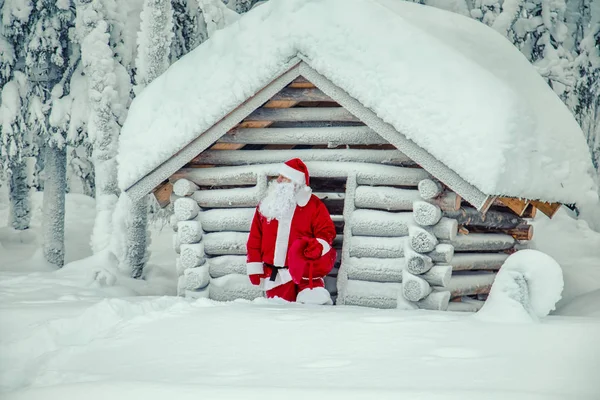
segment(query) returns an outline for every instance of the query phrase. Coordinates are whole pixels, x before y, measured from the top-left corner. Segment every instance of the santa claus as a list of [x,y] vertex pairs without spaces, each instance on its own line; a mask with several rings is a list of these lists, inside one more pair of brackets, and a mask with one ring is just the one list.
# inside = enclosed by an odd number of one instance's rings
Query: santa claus
[[270,182],[266,195],[260,202],[255,212],[247,245],[247,272],[251,283],[264,289],[268,298],[278,297],[291,302],[295,301],[314,304],[332,304],[329,293],[324,287],[324,277],[332,270],[336,257],[336,252],[331,246],[336,234],[334,225],[327,209],[321,200],[313,194],[309,184],[309,173],[305,164],[299,159],[295,158],[284,163],[281,168],[279,178]]

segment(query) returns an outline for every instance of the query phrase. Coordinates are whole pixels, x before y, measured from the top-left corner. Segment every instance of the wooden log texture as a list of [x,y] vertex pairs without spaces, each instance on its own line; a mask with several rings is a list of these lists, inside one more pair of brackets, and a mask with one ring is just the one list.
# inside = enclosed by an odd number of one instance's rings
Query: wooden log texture
[[446,287],[448,286],[452,276],[452,265],[434,265],[431,269],[421,276],[424,279],[432,286],[442,287]]
[[343,149],[292,149],[290,150],[267,151],[257,150],[209,150],[202,153],[193,159],[189,164],[212,165],[241,165],[279,163],[284,162],[293,158],[301,158],[304,162],[315,161],[358,162],[401,166],[408,165],[414,165],[414,162],[401,152],[397,150]]
[[432,290],[431,287],[427,281],[420,277],[412,274],[404,269],[403,273],[402,284],[402,293],[405,299],[414,302],[421,300],[430,294]]
[[413,211],[414,219],[419,225],[426,226],[432,226],[438,223],[442,217],[442,212],[439,206],[430,203],[425,201],[414,201],[413,204]]
[[404,245],[407,238],[404,237],[400,238],[375,237],[359,236],[351,236],[349,244],[349,256],[354,257],[389,258],[402,258],[404,254]]
[[160,207],[163,208],[170,204],[170,197],[173,190],[173,185],[169,182],[164,182],[158,186],[154,189],[153,193]]
[[450,263],[452,266],[454,271],[479,270],[498,270],[503,264],[509,256],[509,254],[503,253],[455,253]]
[[447,289],[451,291],[451,298],[463,296],[482,294],[489,294],[491,287],[496,276],[496,274],[490,273],[482,273],[478,274],[474,274],[454,275],[451,279]]
[[328,121],[351,122],[361,122],[360,120],[343,107],[312,108],[306,107],[300,108],[259,108],[246,117],[243,121],[261,121],[284,122],[307,121]]
[[454,247],[449,244],[438,244],[433,251],[424,254],[431,258],[433,262],[444,264],[449,264],[453,258],[454,254]]
[[190,221],[179,221],[178,224],[178,231],[177,229],[178,240],[180,244],[188,244],[197,243],[201,240],[203,232],[202,227],[200,222],[195,220]]
[[204,264],[206,259],[205,256],[205,248],[203,243],[197,243],[195,244],[181,244],[180,259],[181,266],[184,270],[190,268],[194,268],[200,266]]
[[205,234],[202,242],[204,245],[204,251],[209,255],[242,255],[246,254],[246,245],[248,238],[248,233],[238,232],[214,232]]
[[460,196],[454,192],[450,191],[446,191],[439,196],[433,199],[428,199],[424,201],[426,201],[439,206],[441,210],[447,211],[454,210],[459,210],[462,200]]
[[179,221],[190,220],[194,219],[198,214],[200,210],[198,204],[195,200],[186,197],[177,199],[174,204],[174,214]]
[[550,218],[552,218],[559,209],[560,209],[561,205],[560,203],[551,203],[536,201],[532,201],[531,204],[541,211],[543,213]]
[[214,209],[200,212],[198,218],[201,221],[203,230],[207,232],[219,232],[224,231],[245,232],[249,232],[256,208],[244,208],[222,209]]
[[460,234],[453,240],[447,243],[454,245],[455,252],[495,252],[510,249],[515,245],[516,241],[512,236],[499,233],[474,233],[466,235]]
[[350,224],[352,234],[358,236],[398,237],[408,236],[408,227],[414,223],[412,213],[408,212],[404,212],[394,213],[385,211],[364,209],[359,209],[352,213]]
[[[344,179],[350,174],[356,173],[358,184],[406,186],[416,187],[418,182],[429,175],[425,170],[418,168],[407,168],[388,165],[369,164],[353,162],[306,161],[311,177],[317,178]],[[200,186],[230,186],[253,185],[257,183],[258,177],[268,176],[275,177],[279,175],[281,163],[267,164],[241,166],[235,166],[212,168],[182,168],[170,178],[173,180],[185,178]],[[412,201],[410,207],[404,209],[412,211]],[[419,195],[415,189],[411,191]]]
[[194,192],[194,194],[190,197],[195,200],[200,207],[207,208],[229,208],[252,207],[256,207],[262,197],[266,191],[266,184],[264,185],[248,188],[219,189],[213,190],[201,190]]
[[209,292],[209,299],[217,301],[232,301],[238,299],[253,300],[257,298],[264,297],[263,291],[259,288],[251,284],[247,275],[243,274],[232,274],[223,277],[212,279]]
[[293,88],[315,88],[315,85],[302,76],[297,77],[292,83],[291,83],[286,87]]
[[192,182],[186,179],[178,179],[173,185],[173,193],[178,196],[183,197],[188,196],[198,190],[198,186]]
[[423,199],[430,200],[435,198],[439,196],[443,192],[443,188],[441,184],[437,181],[430,179],[425,179],[418,183],[418,189],[420,194]]
[[314,88],[294,88],[286,87],[272,97],[270,101],[282,101],[305,102],[336,102],[324,93],[320,89]]
[[211,278],[217,278],[231,274],[239,274],[246,275],[246,256],[238,255],[227,255],[223,256],[212,257],[206,260]]
[[524,199],[513,198],[507,197],[500,197],[496,200],[498,201],[510,209],[518,216],[522,216],[530,203],[528,200]]
[[185,290],[193,290],[202,289],[208,286],[210,282],[209,268],[205,265],[195,268],[191,268],[184,270],[183,278],[183,286]]
[[375,308],[386,309],[394,309],[398,307],[398,297],[401,292],[402,284],[398,283],[389,283],[373,282],[353,280],[347,280],[346,287],[342,290],[338,290],[338,303],[341,304]]
[[433,290],[430,294],[423,299],[417,302],[418,308],[423,309],[431,310],[446,311],[448,308],[451,293],[447,290]]
[[417,275],[422,274],[430,270],[433,266],[433,262],[431,258],[425,255],[420,254],[413,251],[405,248],[405,252],[406,268],[410,273]]
[[386,258],[388,259],[366,257],[360,258],[350,256],[346,263],[342,265],[346,272],[349,279],[377,282],[402,282],[402,272],[405,262],[404,258]]
[[232,131],[218,139],[218,143],[253,144],[279,144],[302,145],[326,145],[329,147],[334,147],[342,145],[365,145],[385,144],[389,143],[368,127],[364,126],[338,126],[334,127],[298,128],[238,128]]
[[438,241],[434,234],[430,231],[418,226],[410,226],[409,229],[409,244],[411,249],[418,253],[427,253],[433,251],[438,244]]
[[454,240],[458,232],[458,225],[457,221],[449,218],[442,217],[439,222],[435,225],[426,229],[430,231],[439,239],[446,240]]
[[469,227],[475,227],[492,228],[496,229],[501,228],[514,228],[526,222],[521,218],[512,213],[490,210],[485,215],[474,208],[468,207],[463,207],[457,211],[444,211],[443,216],[454,219],[461,225]]

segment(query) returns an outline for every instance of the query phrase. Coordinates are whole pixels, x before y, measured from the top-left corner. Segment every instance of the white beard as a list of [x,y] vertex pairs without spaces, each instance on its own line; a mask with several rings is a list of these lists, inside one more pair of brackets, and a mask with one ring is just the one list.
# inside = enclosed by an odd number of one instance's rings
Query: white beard
[[279,183],[274,180],[269,183],[269,185],[266,196],[262,200],[259,205],[259,212],[269,220],[275,219],[280,220],[291,215],[295,209],[296,203],[296,197],[297,189],[294,183],[290,182],[285,182]]

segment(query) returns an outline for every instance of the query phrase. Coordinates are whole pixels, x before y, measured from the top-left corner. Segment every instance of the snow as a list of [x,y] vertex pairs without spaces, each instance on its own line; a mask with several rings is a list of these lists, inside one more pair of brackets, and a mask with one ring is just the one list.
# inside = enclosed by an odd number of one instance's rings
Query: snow
[[438,223],[442,217],[442,212],[440,208],[436,205],[423,201],[415,201],[413,204],[414,220],[420,225],[426,226],[430,226],[434,225]]
[[[476,21],[450,12],[392,0],[360,0],[349,2],[341,0],[310,1],[302,0],[282,1],[274,0],[254,9],[182,58],[150,85],[133,103],[122,131],[119,155],[119,182],[122,189],[128,188],[178,151],[283,72],[286,64],[300,53],[309,65],[427,151],[484,193],[572,203],[597,199],[596,188],[590,174],[592,166],[585,140],[574,118],[524,56],[496,31]],[[457,157],[467,152],[470,157]],[[442,61],[445,69],[437,68]]]
[[[4,399],[164,399],[231,398],[262,399],[272,397],[291,399],[322,398],[346,400],[370,397],[381,399],[463,400],[469,398],[535,400],[594,399],[600,395],[596,346],[600,332],[599,301],[600,278],[592,273],[598,268],[599,235],[561,210],[549,224],[546,217],[536,218],[536,246],[549,248],[563,269],[566,294],[572,284],[571,301],[537,324],[499,324],[475,319],[472,313],[414,310],[404,301],[396,308],[401,285],[349,281],[349,292],[388,304],[396,309],[382,310],[351,306],[319,307],[264,299],[243,273],[211,280],[210,291],[186,291],[200,300],[174,297],[177,281],[171,244],[172,228],[152,225],[152,255],[143,280],[135,280],[121,274],[106,252],[91,257],[88,241],[94,219],[94,200],[82,195],[66,194],[66,267],[57,271],[43,263],[40,253],[41,192],[32,196],[32,229],[16,235],[8,228],[0,228],[0,397]],[[5,225],[8,212],[5,188],[0,188],[0,225]],[[223,303],[201,297],[230,300],[237,296],[262,297],[253,301],[239,300]],[[477,308],[475,303],[450,303],[450,308]],[[273,332],[286,341],[275,341],[280,347],[271,349]],[[583,275],[588,286],[567,277]],[[274,367],[278,382],[273,383]]]
[[489,296],[482,308],[477,314],[478,318],[492,321],[511,322],[537,321],[545,317],[553,310],[560,299],[564,283],[563,282],[562,271],[559,264],[549,256],[536,250],[524,249],[513,254],[508,258],[500,269],[492,285]]

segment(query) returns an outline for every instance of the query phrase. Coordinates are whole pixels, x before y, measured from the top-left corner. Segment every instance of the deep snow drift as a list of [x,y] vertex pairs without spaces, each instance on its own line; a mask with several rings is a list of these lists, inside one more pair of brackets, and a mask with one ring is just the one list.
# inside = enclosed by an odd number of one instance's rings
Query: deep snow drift
[[[154,225],[151,263],[145,282],[122,277],[106,254],[89,258],[89,237],[94,211],[94,200],[78,195],[67,195],[67,267],[51,272],[34,252],[37,244],[30,241],[38,234],[41,194],[33,197],[33,228],[17,244],[3,227],[0,238],[0,397],[8,399],[159,399],[236,398],[257,399],[266,397],[351,399],[355,398],[462,399],[473,397],[492,399],[597,399],[600,393],[596,378],[600,372],[597,341],[600,330],[600,318],[600,282],[598,268],[600,236],[561,210],[550,224],[543,215],[536,221],[536,243],[563,265],[566,298],[556,314],[580,315],[576,317],[553,315],[534,325],[484,322],[467,313],[385,310],[350,307],[317,307],[263,300],[218,303],[203,299],[193,301],[168,295],[175,294],[176,278],[170,228]],[[0,221],[6,221],[7,207],[0,202]]]

